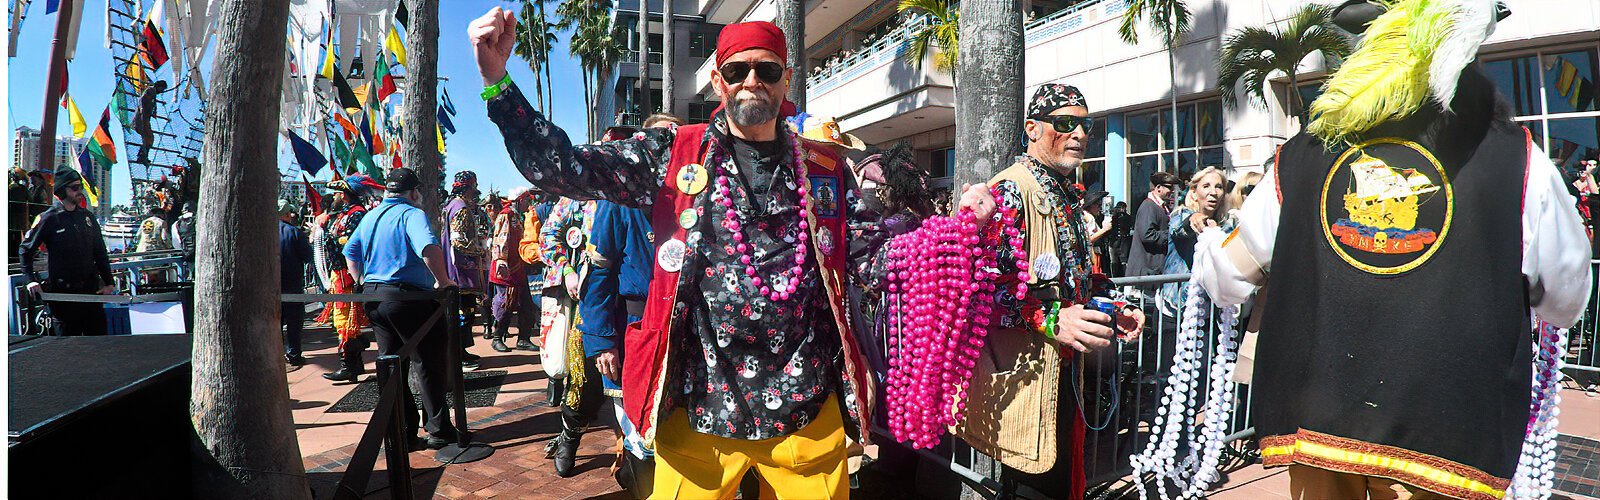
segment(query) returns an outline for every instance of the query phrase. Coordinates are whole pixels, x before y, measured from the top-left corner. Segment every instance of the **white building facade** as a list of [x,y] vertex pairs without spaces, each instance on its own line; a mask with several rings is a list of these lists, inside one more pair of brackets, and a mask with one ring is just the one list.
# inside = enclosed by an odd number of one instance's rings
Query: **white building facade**
[[[1289,17],[1303,2],[1284,0],[1191,0],[1192,30],[1178,41],[1171,61],[1159,37],[1142,30],[1139,45],[1124,44],[1117,32],[1128,0],[1026,1],[1025,82],[1029,94],[1042,83],[1062,83],[1077,86],[1086,95],[1097,124],[1079,180],[1092,190],[1106,190],[1115,201],[1142,200],[1150,174],[1158,170],[1184,174],[1209,165],[1237,172],[1259,170],[1281,144],[1300,130],[1299,120],[1285,115],[1287,76],[1277,75],[1266,105],[1244,100],[1232,108],[1222,103],[1216,82],[1221,40],[1237,28],[1268,25]],[[805,112],[838,118],[843,129],[871,144],[911,141],[920,162],[936,176],[948,176],[954,168],[954,83],[951,75],[935,71],[930,60],[914,66],[904,56],[917,19],[896,13],[896,0],[809,0],[806,4],[809,87]],[[1504,0],[1512,12],[1479,52],[1485,68],[1522,121],[1562,167],[1600,154],[1600,62],[1600,0]],[[772,0],[701,0],[702,12],[712,23],[773,19]],[[1319,54],[1303,60],[1298,79],[1307,102],[1317,94],[1326,74]],[[708,62],[696,73],[695,88],[711,99]],[[1177,94],[1178,137],[1173,137],[1170,97]]]

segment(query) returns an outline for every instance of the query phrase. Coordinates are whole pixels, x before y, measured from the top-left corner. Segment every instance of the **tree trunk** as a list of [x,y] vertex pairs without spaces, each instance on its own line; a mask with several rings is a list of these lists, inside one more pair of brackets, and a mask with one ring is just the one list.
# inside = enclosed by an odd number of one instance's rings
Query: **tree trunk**
[[804,37],[805,32],[804,0],[776,0],[777,12],[775,23],[785,34],[787,50],[787,64],[793,71],[794,76],[790,81],[787,99],[792,102],[802,111],[806,109],[807,89],[804,68],[806,64]]
[[674,41],[672,0],[663,0],[663,11],[662,15],[663,23],[663,44],[662,59],[663,93],[661,107],[661,112],[676,115],[674,89],[674,79],[673,75],[674,65],[674,54],[673,45]]
[[1022,153],[1022,133],[1024,80],[1023,75],[1024,61],[1022,21],[1018,3],[1010,0],[967,0],[962,5],[956,73],[956,146],[955,195],[959,197],[961,185],[985,183],[998,171],[1010,165],[1014,157]]
[[[1175,67],[1175,53],[1176,39],[1182,34],[1169,30],[1165,43],[1169,67],[1171,116],[1170,120],[1172,133],[1171,144],[1173,162],[1171,172],[1178,173],[1180,168],[1178,145],[1181,144],[1178,130],[1177,87]],[[1176,16],[1177,2],[1168,2],[1168,26],[1176,29]],[[1196,169],[1198,171],[1198,155]]]
[[1306,117],[1300,113],[1304,107],[1300,100],[1300,95],[1295,71],[1297,67],[1288,72],[1289,82],[1289,98],[1287,101],[1289,108],[1288,115],[1296,117],[1299,122],[1300,128],[1302,131],[1306,124]]
[[436,123],[437,65],[439,29],[438,0],[407,0],[410,6],[411,26],[407,33],[409,51],[407,74],[409,85],[404,94],[401,113],[405,124],[402,130],[402,164],[415,171],[421,183],[422,196],[421,207],[428,216],[429,223],[437,225],[444,196],[442,175],[442,159],[439,153]]
[[652,112],[650,89],[651,89],[650,67],[648,55],[649,44],[648,29],[649,20],[648,0],[638,0],[638,49],[637,53],[638,63],[638,97],[635,103],[638,108],[640,126],[644,117]]
[[199,498],[310,499],[310,493],[292,421],[280,333],[279,260],[275,198],[278,194],[277,147],[288,0],[229,0],[220,7],[218,42],[205,125],[205,160],[201,180],[202,196],[198,205],[197,270],[194,323],[195,335],[192,357],[191,418],[198,438],[223,473],[197,476],[191,487]]
[[595,106],[593,102],[591,79],[592,72],[587,69],[581,70],[584,95],[586,122],[585,141],[592,139],[595,127]]

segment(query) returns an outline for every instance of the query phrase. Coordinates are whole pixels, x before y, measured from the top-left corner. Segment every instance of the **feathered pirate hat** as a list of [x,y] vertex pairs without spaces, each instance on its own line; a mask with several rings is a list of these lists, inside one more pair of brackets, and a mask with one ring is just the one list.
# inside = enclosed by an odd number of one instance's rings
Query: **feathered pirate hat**
[[1349,0],[1335,10],[1333,21],[1343,29],[1362,35],[1358,47],[1324,85],[1323,94],[1311,104],[1308,132],[1330,145],[1346,142],[1381,123],[1405,118],[1418,110],[1428,99],[1449,112],[1461,72],[1475,59],[1479,47],[1493,32],[1498,21],[1510,14],[1504,5],[1496,0]]

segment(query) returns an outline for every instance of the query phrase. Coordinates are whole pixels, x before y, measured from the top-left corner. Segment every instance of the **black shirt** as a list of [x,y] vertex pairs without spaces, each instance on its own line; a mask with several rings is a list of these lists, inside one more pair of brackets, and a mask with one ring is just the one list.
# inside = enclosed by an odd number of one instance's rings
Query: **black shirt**
[[[36,224],[30,229],[19,248],[24,272],[30,281],[41,282],[48,292],[84,293],[97,291],[100,285],[114,283],[110,270],[106,246],[97,222],[87,209],[64,210],[57,204],[41,214]],[[35,258],[42,248],[48,253],[48,282],[39,275],[34,268]]]

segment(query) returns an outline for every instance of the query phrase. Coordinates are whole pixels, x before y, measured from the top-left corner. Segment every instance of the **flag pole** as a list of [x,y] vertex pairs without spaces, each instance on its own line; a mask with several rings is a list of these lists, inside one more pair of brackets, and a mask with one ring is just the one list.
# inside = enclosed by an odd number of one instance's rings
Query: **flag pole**
[[60,0],[57,12],[57,21],[54,34],[50,64],[48,68],[42,121],[40,125],[39,162],[37,168],[44,172],[54,172],[52,167],[55,162],[55,136],[57,116],[57,109],[62,92],[61,81],[64,77],[66,66],[65,57],[66,39],[70,31],[74,0]]

